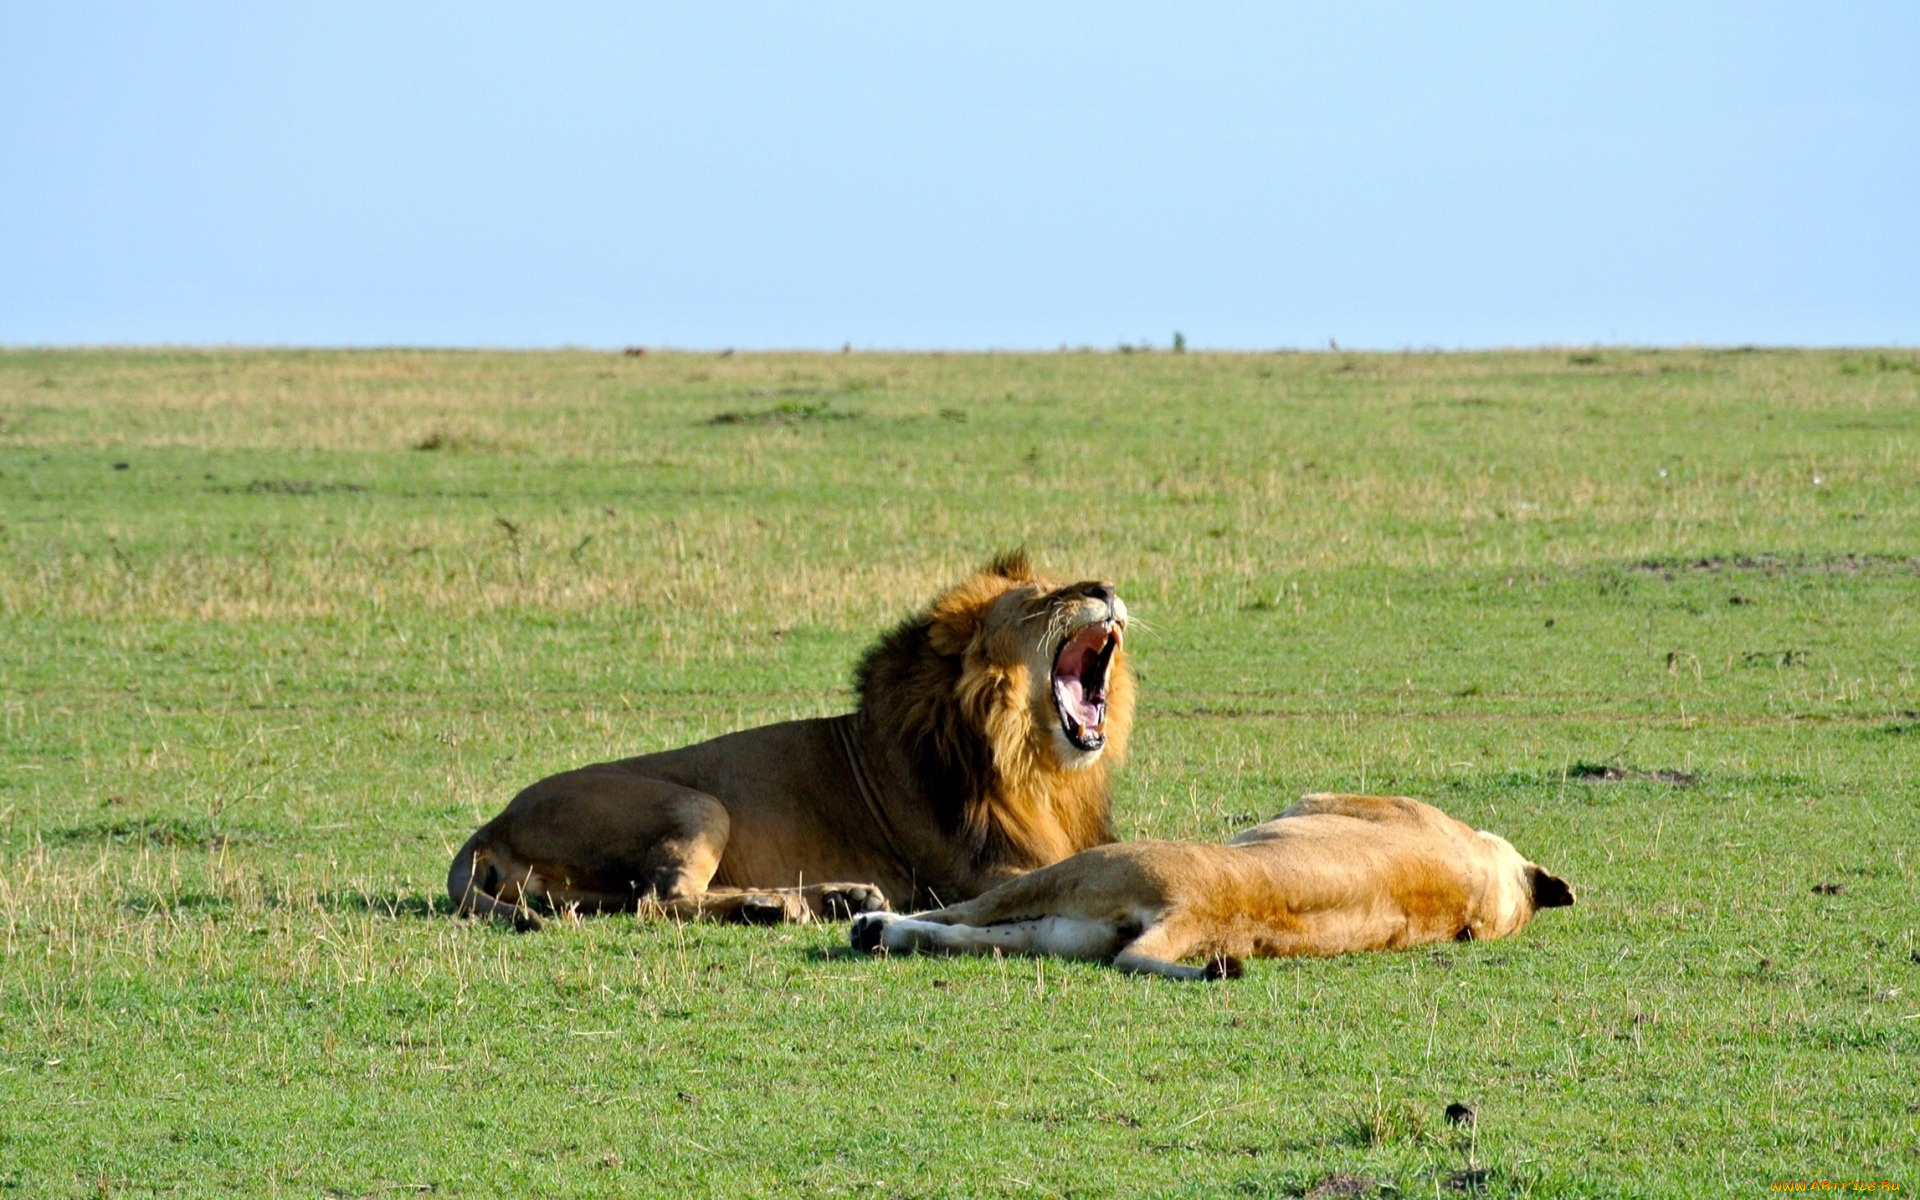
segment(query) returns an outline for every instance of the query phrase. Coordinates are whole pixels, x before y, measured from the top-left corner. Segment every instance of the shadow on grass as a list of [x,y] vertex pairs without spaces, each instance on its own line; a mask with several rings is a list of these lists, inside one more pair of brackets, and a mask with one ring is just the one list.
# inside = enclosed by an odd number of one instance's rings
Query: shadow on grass
[[159,913],[205,914],[216,919],[231,917],[243,907],[271,910],[301,910],[315,908],[334,914],[361,914],[394,920],[448,919],[452,914],[452,905],[446,897],[392,892],[337,892],[314,895],[272,895],[251,897],[238,904],[234,897],[201,890],[166,892],[137,887],[118,900],[120,908],[141,916]]
[[121,907],[128,912],[143,916],[159,913],[181,913],[204,912],[222,915],[230,913],[234,906],[230,898],[205,892],[183,892],[172,896],[144,890],[121,899]]
[[93,821],[62,829],[46,830],[42,836],[50,845],[146,845],[160,847],[218,850],[232,844],[260,840],[256,831],[240,827],[216,827],[203,819],[172,817],[120,817]]
[[1865,731],[1865,736],[1874,739],[1894,739],[1920,736],[1920,712],[1904,711],[1896,714],[1896,719]]
[[854,949],[849,945],[831,945],[829,946],[812,946],[805,949],[801,956],[808,961],[815,963],[838,963],[867,960],[875,956]]
[[451,900],[444,895],[405,894],[391,891],[379,892],[323,892],[315,898],[317,905],[327,911],[337,913],[360,913],[392,919],[423,919],[452,917]]

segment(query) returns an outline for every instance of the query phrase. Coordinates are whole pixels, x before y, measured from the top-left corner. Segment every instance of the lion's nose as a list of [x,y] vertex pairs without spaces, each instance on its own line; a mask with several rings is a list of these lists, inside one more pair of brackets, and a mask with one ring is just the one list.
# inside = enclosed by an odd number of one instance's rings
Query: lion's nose
[[1105,605],[1111,614],[1114,608],[1117,594],[1113,584],[1104,581],[1082,584],[1082,590],[1084,595]]

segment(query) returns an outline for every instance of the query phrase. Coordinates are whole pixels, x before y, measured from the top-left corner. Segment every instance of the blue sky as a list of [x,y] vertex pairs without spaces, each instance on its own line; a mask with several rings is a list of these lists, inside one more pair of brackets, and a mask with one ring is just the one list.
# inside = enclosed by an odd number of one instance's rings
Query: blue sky
[[1920,328],[1920,4],[1496,4],[1155,5],[0,4],[0,344],[176,343],[345,345],[1017,348],[1166,341],[1179,329],[1195,347],[1445,347],[1609,343],[1917,344]]

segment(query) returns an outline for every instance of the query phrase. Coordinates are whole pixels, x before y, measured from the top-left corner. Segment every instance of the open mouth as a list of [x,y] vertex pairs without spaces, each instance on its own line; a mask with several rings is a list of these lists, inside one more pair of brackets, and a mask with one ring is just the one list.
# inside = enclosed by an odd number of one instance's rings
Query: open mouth
[[1090,623],[1065,640],[1055,656],[1052,681],[1053,695],[1064,733],[1072,745],[1084,752],[1101,749],[1106,742],[1107,690],[1109,666],[1121,640],[1121,628],[1116,621]]

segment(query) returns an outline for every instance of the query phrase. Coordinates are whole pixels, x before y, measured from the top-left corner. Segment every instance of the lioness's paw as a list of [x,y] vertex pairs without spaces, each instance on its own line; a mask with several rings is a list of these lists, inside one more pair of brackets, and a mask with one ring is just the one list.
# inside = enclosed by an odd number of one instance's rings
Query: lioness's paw
[[882,949],[882,940],[886,927],[899,918],[895,914],[883,912],[870,912],[855,917],[850,928],[850,943],[853,949],[865,953],[876,953]]
[[819,896],[819,911],[828,920],[847,920],[866,913],[887,911],[888,906],[884,895],[878,887],[865,884],[835,884],[826,886]]

